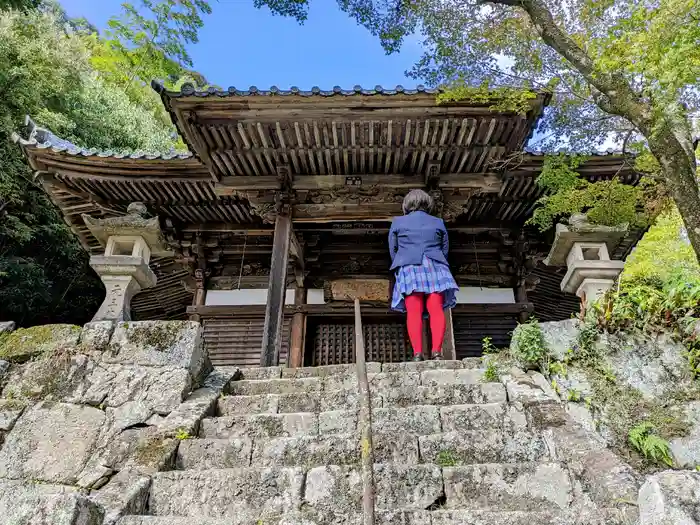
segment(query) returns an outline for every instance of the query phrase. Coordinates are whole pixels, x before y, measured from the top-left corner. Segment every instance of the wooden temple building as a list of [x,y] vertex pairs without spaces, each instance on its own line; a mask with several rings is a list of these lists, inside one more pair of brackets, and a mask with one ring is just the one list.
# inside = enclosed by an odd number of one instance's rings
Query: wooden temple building
[[[130,203],[140,202],[159,219],[170,253],[149,259],[158,284],[137,294],[131,302],[133,320],[194,318],[203,324],[205,343],[215,364],[249,366],[287,361],[290,366],[335,364],[353,361],[353,306],[331,301],[328,283],[341,278],[389,278],[388,228],[392,217],[401,214],[401,201],[408,190],[421,187],[431,193],[450,233],[450,264],[460,288],[459,303],[449,319],[445,353],[452,358],[480,355],[483,339],[488,336],[496,346],[506,346],[517,321],[533,314],[542,321],[564,319],[579,311],[579,298],[561,291],[562,270],[543,265],[554,236],[525,225],[543,192],[535,183],[545,157],[524,150],[550,97],[545,92],[535,96],[526,114],[494,112],[491,103],[436,103],[436,91],[420,88],[329,90],[237,90],[196,92],[189,84],[175,93],[153,84],[190,152],[159,155],[82,150],[37,127],[18,140],[37,176],[88,253],[103,254],[104,247],[85,224],[84,217],[103,218],[124,215]],[[403,318],[381,303],[362,307],[368,361],[403,361],[411,355]],[[591,181],[618,177],[625,183],[636,184],[640,176],[617,154],[591,156],[578,170]],[[634,230],[609,252],[611,258],[623,260],[643,233]]]

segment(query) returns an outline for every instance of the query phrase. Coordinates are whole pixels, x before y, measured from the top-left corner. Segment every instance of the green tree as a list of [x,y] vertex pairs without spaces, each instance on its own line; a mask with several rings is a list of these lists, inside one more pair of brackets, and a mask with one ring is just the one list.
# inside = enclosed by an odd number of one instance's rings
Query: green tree
[[[408,74],[432,85],[517,86],[552,90],[556,97],[538,132],[542,149],[565,145],[578,149],[597,147],[612,139],[625,148],[650,153],[640,159],[663,184],[679,209],[696,256],[700,258],[700,191],[696,174],[697,161],[693,133],[694,121],[700,111],[700,3],[696,0],[338,0],[339,7],[380,38],[387,52],[398,51],[406,37],[419,33],[426,53]],[[274,12],[305,20],[310,0],[255,0],[256,5],[266,5]]]
[[42,189],[36,183],[19,149],[10,142],[11,133],[19,129],[26,114],[30,114],[41,124],[80,146],[119,150],[124,149],[169,150],[173,146],[169,128],[162,125],[151,112],[135,104],[122,89],[103,80],[91,67],[89,51],[82,34],[66,30],[65,22],[52,10],[0,11],[0,112],[0,204],[3,216],[0,224],[0,318],[14,320],[23,325],[51,322],[85,322],[93,315],[104,293],[101,284],[87,264],[87,257]]

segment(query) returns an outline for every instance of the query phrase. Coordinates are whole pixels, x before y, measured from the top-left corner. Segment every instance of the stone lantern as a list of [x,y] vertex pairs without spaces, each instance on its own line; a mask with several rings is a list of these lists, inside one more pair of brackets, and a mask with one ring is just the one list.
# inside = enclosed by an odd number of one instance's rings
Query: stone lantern
[[130,302],[133,296],[142,289],[154,287],[158,279],[149,266],[151,256],[165,256],[173,254],[167,249],[157,216],[150,219],[146,217],[146,207],[140,202],[130,204],[125,216],[102,219],[95,219],[83,214],[85,225],[105,249],[104,255],[90,257],[90,265],[98,274],[106,287],[106,296],[93,321],[130,321]]
[[567,272],[561,282],[562,291],[576,294],[585,305],[598,299],[614,286],[615,281],[623,270],[624,262],[619,260],[611,260],[609,253],[617,247],[628,231],[627,225],[612,227],[589,224],[584,214],[576,214],[571,217],[568,225],[560,224],[556,226],[555,238],[551,250],[543,264],[551,266],[567,266]]

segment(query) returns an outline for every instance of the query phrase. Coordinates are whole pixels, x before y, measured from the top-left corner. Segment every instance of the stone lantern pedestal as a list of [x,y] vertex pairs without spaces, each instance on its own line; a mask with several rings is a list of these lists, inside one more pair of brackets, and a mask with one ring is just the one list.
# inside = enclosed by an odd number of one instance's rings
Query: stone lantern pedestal
[[598,299],[614,286],[615,281],[623,270],[624,262],[619,260],[611,260],[609,254],[627,234],[627,224],[616,227],[599,226],[588,223],[584,215],[579,214],[571,217],[568,225],[560,224],[556,226],[555,238],[551,250],[544,263],[550,266],[567,266],[567,272],[561,282],[562,291],[576,294],[586,304]]
[[130,302],[134,295],[143,289],[154,287],[158,279],[149,266],[151,255],[172,255],[166,247],[159,223],[157,218],[146,219],[146,207],[140,203],[131,203],[126,216],[97,220],[83,214],[83,220],[91,232],[105,248],[105,255],[91,256],[90,266],[98,273],[106,288],[106,297],[92,321],[113,321],[118,322],[130,320]]

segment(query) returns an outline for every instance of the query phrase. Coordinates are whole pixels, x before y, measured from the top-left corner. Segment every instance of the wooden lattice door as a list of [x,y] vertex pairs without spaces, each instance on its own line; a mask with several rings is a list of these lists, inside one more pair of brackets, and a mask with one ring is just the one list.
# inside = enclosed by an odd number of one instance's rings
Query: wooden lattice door
[[[310,366],[318,366],[353,363],[355,359],[354,350],[354,325],[348,320],[330,321],[325,319],[313,324],[313,337],[309,339]],[[411,352],[406,333],[405,324],[401,322],[379,321],[368,320],[363,326],[367,356],[367,360],[371,362],[401,362],[409,360]]]

